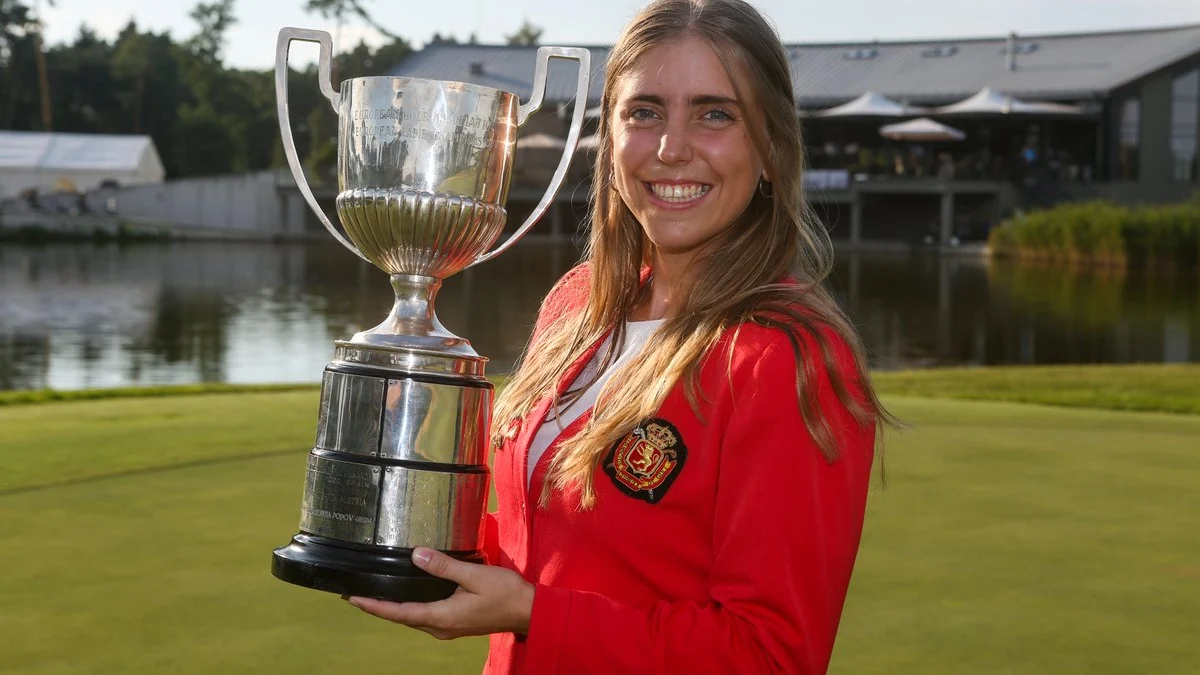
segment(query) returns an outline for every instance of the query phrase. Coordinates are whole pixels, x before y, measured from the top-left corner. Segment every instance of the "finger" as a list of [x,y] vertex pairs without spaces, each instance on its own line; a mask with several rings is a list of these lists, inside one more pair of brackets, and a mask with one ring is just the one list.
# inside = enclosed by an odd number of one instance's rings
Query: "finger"
[[472,590],[472,584],[476,576],[477,565],[457,560],[439,551],[423,547],[419,547],[413,550],[412,559],[416,566],[434,576],[452,581],[468,590]]
[[350,597],[349,603],[361,610],[377,617],[416,628],[424,629],[436,626],[435,613],[429,605],[437,603],[399,603],[363,597]]

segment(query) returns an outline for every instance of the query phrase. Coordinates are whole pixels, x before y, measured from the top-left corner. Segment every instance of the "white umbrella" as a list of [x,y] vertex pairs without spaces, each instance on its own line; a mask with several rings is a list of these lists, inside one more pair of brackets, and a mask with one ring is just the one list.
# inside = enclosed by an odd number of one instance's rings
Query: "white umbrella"
[[900,123],[885,125],[880,128],[881,135],[892,140],[916,142],[958,141],[966,139],[966,134],[961,131],[927,118],[919,118]]
[[809,114],[810,117],[903,117],[924,112],[924,110],[894,101],[874,92],[866,92],[854,100],[835,107]]
[[517,149],[556,149],[560,150],[565,148],[566,144],[565,140],[553,135],[539,132],[523,137],[519,137],[516,144]]
[[577,145],[577,151],[588,151],[597,149],[599,146],[599,138],[598,134],[594,134],[580,139]]
[[976,94],[962,101],[930,111],[937,115],[1003,115],[1016,114],[1039,115],[1082,115],[1082,110],[1075,106],[1043,102],[1027,102],[991,88],[987,87]]

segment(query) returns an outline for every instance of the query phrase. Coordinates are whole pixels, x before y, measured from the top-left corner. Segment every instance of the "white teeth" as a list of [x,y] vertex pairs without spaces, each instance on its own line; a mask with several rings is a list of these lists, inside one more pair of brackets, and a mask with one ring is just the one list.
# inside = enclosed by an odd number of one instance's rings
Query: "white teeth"
[[654,192],[656,196],[665,201],[676,202],[684,202],[691,201],[700,197],[707,193],[711,187],[704,185],[694,184],[685,186],[677,185],[650,184],[650,188]]

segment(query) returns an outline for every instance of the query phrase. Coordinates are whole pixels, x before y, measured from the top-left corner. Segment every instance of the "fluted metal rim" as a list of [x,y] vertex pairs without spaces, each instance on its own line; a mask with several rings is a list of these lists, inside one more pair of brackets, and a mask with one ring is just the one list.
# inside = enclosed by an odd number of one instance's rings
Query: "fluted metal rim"
[[490,248],[502,232],[507,216],[505,207],[456,194],[437,193],[405,188],[356,188],[340,193],[336,201],[337,209],[348,237],[371,262],[389,274],[419,275],[443,279],[468,267],[477,256]]

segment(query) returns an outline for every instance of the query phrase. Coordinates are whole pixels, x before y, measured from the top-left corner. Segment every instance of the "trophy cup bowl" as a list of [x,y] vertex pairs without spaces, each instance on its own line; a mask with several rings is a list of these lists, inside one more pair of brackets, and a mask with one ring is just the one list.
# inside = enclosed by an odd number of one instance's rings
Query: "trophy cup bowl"
[[[442,279],[502,253],[528,231],[546,211],[562,183],[579,139],[590,81],[590,56],[586,49],[550,47],[538,48],[532,97],[522,105],[514,93],[472,84],[403,77],[362,77],[344,81],[336,93],[330,81],[332,37],[324,32],[286,27],[279,32],[276,65],[277,105],[285,153],[301,194],[333,238],[389,275],[396,299],[383,323],[335,343],[334,358],[323,375],[315,444],[309,453],[298,534],[273,554],[272,573],[281,580],[318,590],[402,601],[430,601],[450,596],[456,584],[432,576],[411,565],[411,550],[418,546],[431,547],[468,562],[483,563],[482,537],[490,473],[487,454],[493,390],[483,371],[487,360],[439,323],[433,306]],[[502,244],[489,252],[503,231],[517,130],[543,102],[550,58],[578,60],[578,88],[565,150],[546,192],[527,220]],[[320,88],[339,116],[336,211],[345,235],[328,219],[309,187],[296,152],[288,110],[288,53],[293,41],[318,42]]]

